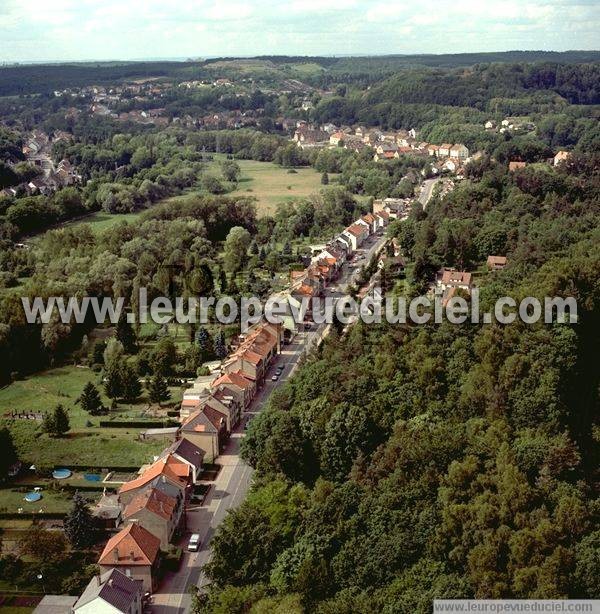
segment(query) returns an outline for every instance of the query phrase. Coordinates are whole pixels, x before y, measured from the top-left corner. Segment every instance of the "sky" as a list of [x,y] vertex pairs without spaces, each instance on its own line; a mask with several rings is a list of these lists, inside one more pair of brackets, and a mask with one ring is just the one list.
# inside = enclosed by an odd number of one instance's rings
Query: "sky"
[[246,1],[184,0],[0,0],[0,62],[61,61],[119,59],[141,59],[263,55],[330,55],[412,53],[448,53],[515,50],[587,50],[600,48],[600,0],[328,0]]

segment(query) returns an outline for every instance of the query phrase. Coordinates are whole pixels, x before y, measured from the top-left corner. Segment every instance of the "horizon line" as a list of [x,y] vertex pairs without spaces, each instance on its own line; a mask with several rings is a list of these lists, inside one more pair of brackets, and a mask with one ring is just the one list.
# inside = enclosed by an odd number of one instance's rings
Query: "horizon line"
[[339,53],[306,55],[296,54],[272,54],[208,55],[203,55],[195,57],[185,56],[165,56],[138,58],[93,58],[62,60],[41,59],[37,60],[0,60],[0,68],[19,66],[50,65],[62,65],[115,62],[120,63],[140,63],[163,62],[183,63],[190,62],[205,62],[209,60],[263,59],[272,58],[303,58],[307,59],[316,58],[371,58],[432,57],[482,55],[491,55],[517,53],[530,54],[534,53],[555,54],[582,53],[600,53],[600,49],[570,49],[561,51],[540,49],[514,49],[510,50],[433,53],[420,52],[404,53],[399,52],[379,53]]

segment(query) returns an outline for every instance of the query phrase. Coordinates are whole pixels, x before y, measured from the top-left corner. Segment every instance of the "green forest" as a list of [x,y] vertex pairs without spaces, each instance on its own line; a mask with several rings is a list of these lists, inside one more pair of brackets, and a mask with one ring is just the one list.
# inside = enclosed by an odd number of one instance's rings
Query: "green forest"
[[496,164],[483,165],[468,183],[392,228],[414,266],[409,292],[416,292],[441,264],[472,267],[490,253],[507,253],[509,266],[481,284],[484,306],[501,296],[576,296],[579,308],[577,324],[424,326],[356,324],[345,337],[336,330],[288,384],[273,395],[268,408],[252,424],[243,445],[243,455],[259,475],[246,502],[228,516],[213,540],[214,556],[207,570],[213,584],[208,596],[196,600],[196,612],[251,612],[385,613],[430,612],[433,598],[592,598],[600,595],[600,545],[598,492],[600,381],[595,356],[600,340],[600,234],[600,168],[598,154],[580,157],[560,173],[526,169],[512,175]]

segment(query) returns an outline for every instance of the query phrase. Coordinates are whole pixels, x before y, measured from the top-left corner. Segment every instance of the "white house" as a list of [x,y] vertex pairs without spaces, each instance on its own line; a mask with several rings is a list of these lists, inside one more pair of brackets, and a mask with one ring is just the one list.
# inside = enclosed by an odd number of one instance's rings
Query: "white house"
[[463,144],[456,144],[451,147],[449,155],[452,158],[457,158],[461,160],[468,158],[469,154],[468,148]]

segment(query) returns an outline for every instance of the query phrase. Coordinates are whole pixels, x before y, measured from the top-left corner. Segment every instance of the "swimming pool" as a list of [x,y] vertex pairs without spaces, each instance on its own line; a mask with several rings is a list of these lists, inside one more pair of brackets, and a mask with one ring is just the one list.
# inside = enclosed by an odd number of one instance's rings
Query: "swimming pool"
[[102,479],[102,475],[96,474],[91,474],[88,473],[84,474],[84,479],[87,481],[96,482],[100,482]]
[[25,495],[24,499],[28,502],[35,502],[39,501],[42,497],[42,495],[38,492],[30,492]]
[[55,469],[52,474],[53,479],[64,479],[69,478],[72,474],[72,473],[69,469],[59,468],[60,469]]

